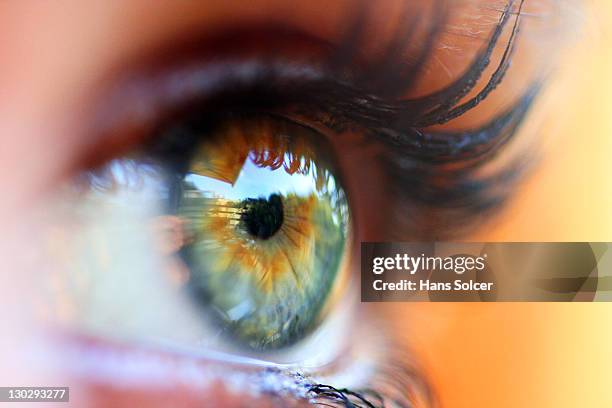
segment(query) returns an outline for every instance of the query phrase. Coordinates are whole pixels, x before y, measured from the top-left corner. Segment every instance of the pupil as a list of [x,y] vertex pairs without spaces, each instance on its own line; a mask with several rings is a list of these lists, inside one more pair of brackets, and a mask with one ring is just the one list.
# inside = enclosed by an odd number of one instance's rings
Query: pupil
[[262,198],[255,199],[249,198],[242,202],[241,222],[245,225],[247,231],[253,236],[260,239],[268,239],[278,231],[282,225],[283,221],[283,206],[281,198],[278,194],[271,194],[268,199]]

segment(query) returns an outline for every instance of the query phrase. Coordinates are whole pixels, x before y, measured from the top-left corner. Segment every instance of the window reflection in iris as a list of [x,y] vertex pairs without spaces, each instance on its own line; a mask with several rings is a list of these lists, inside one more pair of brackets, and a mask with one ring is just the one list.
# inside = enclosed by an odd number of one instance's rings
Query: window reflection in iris
[[346,197],[328,163],[317,158],[315,144],[302,138],[289,138],[286,133],[299,126],[272,120],[231,122],[217,131],[225,137],[206,141],[199,146],[175,193],[176,213],[184,220],[190,241],[181,252],[191,274],[187,286],[195,298],[231,338],[255,350],[268,350],[292,344],[301,339],[321,321],[339,275],[347,243],[348,207]]

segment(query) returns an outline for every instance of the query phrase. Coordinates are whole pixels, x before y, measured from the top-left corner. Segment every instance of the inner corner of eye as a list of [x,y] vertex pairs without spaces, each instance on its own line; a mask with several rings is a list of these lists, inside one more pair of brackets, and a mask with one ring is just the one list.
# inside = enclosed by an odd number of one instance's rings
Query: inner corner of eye
[[[345,259],[348,253],[349,209],[346,196],[325,150],[316,141],[314,131],[287,120],[271,117],[231,118],[218,123],[199,139],[188,156],[190,158],[178,176],[169,178],[168,213],[181,220],[186,238],[177,252],[188,271],[184,284],[185,291],[202,312],[229,340],[257,351],[268,351],[292,345],[304,338],[321,323],[343,284]],[[198,132],[197,127],[190,126],[191,131]]]

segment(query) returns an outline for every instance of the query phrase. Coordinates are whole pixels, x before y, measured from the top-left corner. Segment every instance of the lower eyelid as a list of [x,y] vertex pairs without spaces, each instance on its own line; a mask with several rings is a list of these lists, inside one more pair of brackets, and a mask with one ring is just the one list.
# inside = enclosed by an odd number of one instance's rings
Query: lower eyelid
[[[205,348],[186,347],[173,343],[154,340],[129,343],[119,340],[106,339],[73,331],[54,331],[47,333],[50,352],[54,355],[64,356],[61,372],[86,380],[97,380],[120,384],[125,382],[147,384],[166,377],[168,381],[183,381],[194,386],[203,387],[203,380],[231,381],[232,373],[254,372],[262,369],[276,371],[280,373],[301,373],[315,376],[318,380],[354,387],[364,383],[377,370],[376,359],[371,350],[378,348],[375,343],[382,340],[383,336],[367,336],[367,342],[338,343],[334,340],[350,338],[349,333],[358,330],[365,330],[366,320],[356,326],[352,322],[355,311],[353,302],[348,303],[340,310],[302,346],[269,356],[264,359]],[[357,372],[355,366],[361,367]]]
[[[48,333],[45,352],[62,362],[56,373],[68,379],[71,386],[83,390],[93,389],[103,390],[110,395],[129,384],[132,391],[142,390],[145,395],[152,393],[159,399],[159,393],[171,394],[178,387],[183,390],[182,398],[192,390],[196,390],[210,401],[217,386],[229,387],[227,397],[239,395],[254,401],[263,394],[290,397],[300,400],[307,398],[319,398],[313,390],[324,384],[330,384],[339,389],[370,389],[377,384],[371,382],[375,377],[379,380],[392,373],[381,372],[389,355],[381,350],[388,350],[388,335],[372,326],[369,318],[362,314],[359,320],[354,319],[355,309],[347,308],[344,316],[337,316],[344,324],[329,322],[330,331],[321,332],[318,339],[313,340],[312,350],[303,352],[311,359],[298,358],[299,353],[287,361],[294,359],[297,363],[275,363],[260,359],[213,351],[209,349],[196,351],[162,343],[145,343],[127,344],[123,342],[102,339],[72,332],[58,332]],[[342,337],[337,335],[338,330],[362,335],[349,335],[350,343],[345,345],[339,355],[330,352],[331,340]],[[328,357],[312,358],[315,351],[329,353]],[[78,402],[80,393],[72,400]]]
[[90,387],[107,389],[108,394],[113,394],[113,389],[122,389],[129,384],[133,393],[141,389],[145,397],[149,393],[157,398],[159,393],[173,394],[175,389],[181,389],[181,402],[189,391],[199,394],[209,402],[215,395],[215,388],[225,385],[229,387],[228,396],[233,394],[255,400],[266,391],[271,391],[269,382],[265,383],[261,380],[267,376],[269,380],[278,377],[277,395],[291,395],[297,399],[302,398],[307,389],[294,386],[289,388],[286,384],[286,379],[291,376],[287,370],[272,363],[218,353],[206,352],[196,356],[175,350],[156,347],[130,346],[87,337],[70,335],[50,339],[50,351],[55,356],[62,356],[62,366],[58,372],[75,382],[79,383],[78,389],[82,390]]

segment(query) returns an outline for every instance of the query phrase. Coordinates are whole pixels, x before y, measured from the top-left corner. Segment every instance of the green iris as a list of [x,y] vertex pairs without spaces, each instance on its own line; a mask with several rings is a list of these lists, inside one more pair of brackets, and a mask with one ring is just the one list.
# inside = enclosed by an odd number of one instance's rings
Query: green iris
[[254,350],[270,350],[290,345],[302,339],[320,323],[340,284],[342,267],[347,245],[348,207],[345,195],[328,163],[312,142],[312,131],[287,121],[266,119],[233,121],[218,130],[214,138],[210,138],[199,147],[180,183],[177,214],[185,221],[191,240],[181,251],[190,272],[187,288],[204,311],[227,337]]

